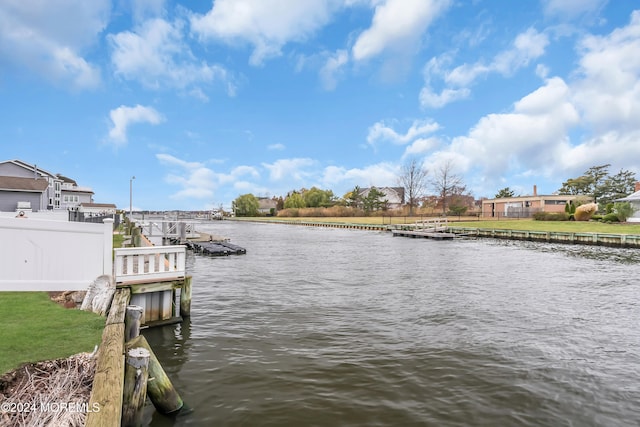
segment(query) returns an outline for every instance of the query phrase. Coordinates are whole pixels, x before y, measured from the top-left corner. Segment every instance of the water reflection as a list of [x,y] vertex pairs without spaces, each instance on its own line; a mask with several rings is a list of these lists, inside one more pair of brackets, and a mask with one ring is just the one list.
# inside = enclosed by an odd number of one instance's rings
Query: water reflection
[[470,240],[446,242],[393,238],[385,234],[359,231],[222,223],[214,231],[249,249],[246,256],[221,258],[189,257],[194,286],[192,318],[183,324],[144,332],[185,401],[193,408],[172,419],[149,412],[149,426],[225,425],[298,426],[431,426],[499,425],[528,426],[634,426],[640,418],[640,330],[638,323],[640,283],[639,251],[621,249],[492,240]]

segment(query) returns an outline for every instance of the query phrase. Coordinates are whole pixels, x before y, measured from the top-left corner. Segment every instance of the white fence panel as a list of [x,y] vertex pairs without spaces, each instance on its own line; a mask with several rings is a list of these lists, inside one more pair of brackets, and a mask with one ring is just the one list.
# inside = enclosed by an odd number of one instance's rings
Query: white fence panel
[[54,221],[31,218],[0,218],[0,291],[51,291],[84,290],[99,276],[105,274],[112,275],[112,259],[113,219],[108,219],[102,224]]

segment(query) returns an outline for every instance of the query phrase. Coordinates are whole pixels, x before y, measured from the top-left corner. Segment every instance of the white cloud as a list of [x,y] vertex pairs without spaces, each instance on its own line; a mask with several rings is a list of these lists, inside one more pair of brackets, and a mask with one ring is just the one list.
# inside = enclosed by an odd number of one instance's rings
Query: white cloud
[[124,106],[124,105],[110,111],[110,118],[113,125],[109,132],[109,137],[112,142],[118,146],[127,142],[127,130],[130,125],[136,123],[148,123],[156,125],[165,120],[162,115],[152,107],[147,107],[139,105],[132,107]]
[[434,132],[439,129],[439,124],[430,120],[420,121],[415,120],[405,134],[400,134],[393,129],[382,122],[378,122],[369,128],[367,139],[368,144],[374,145],[379,142],[390,142],[397,145],[404,145],[412,142],[419,138]]
[[571,90],[561,78],[548,79],[545,85],[516,102],[512,112],[500,114],[490,114],[480,119],[467,135],[454,138],[450,147],[439,155],[456,155],[456,164],[465,170],[472,169],[487,181],[497,183],[505,176],[533,170],[538,176],[559,171],[564,167],[557,162],[563,152],[570,146],[568,134],[570,129],[578,125],[580,116],[571,102]]
[[191,198],[200,199],[212,199],[217,179],[216,174],[211,169],[207,168],[200,162],[189,162],[167,154],[160,153],[155,155],[160,163],[173,168],[165,177],[165,181],[170,184],[179,186],[181,189],[170,196],[173,199],[187,199]]
[[431,87],[426,86],[421,89],[419,97],[420,104],[424,107],[433,108],[440,108],[448,104],[457,100],[467,98],[471,91],[467,88],[454,89],[448,88],[443,89],[439,94],[432,91]]
[[278,143],[274,144],[272,144],[267,147],[268,150],[277,151],[281,151],[285,149],[286,148],[284,144]]
[[638,128],[638,120],[640,113],[640,65],[640,11],[634,11],[627,26],[617,29],[605,36],[589,36],[584,38],[579,46],[581,55],[578,71],[579,80],[575,84],[575,100],[588,122],[596,131],[607,132],[615,130],[631,131]]
[[386,0],[379,3],[376,7],[371,27],[360,34],[352,49],[352,55],[355,61],[367,60],[381,54],[386,51],[398,52],[417,48],[422,35],[433,21],[446,10],[450,3],[450,0]]
[[425,154],[431,151],[435,148],[440,144],[440,139],[433,137],[429,138],[420,138],[411,143],[405,150],[403,157],[420,155]]
[[330,55],[321,69],[319,74],[324,88],[327,90],[332,90],[336,89],[338,77],[344,67],[348,62],[349,57],[347,50],[337,50],[334,54]]
[[[419,96],[421,106],[429,108],[440,108],[451,102],[468,97],[470,93],[469,87],[480,77],[492,73],[498,73],[504,76],[509,76],[518,70],[527,66],[534,60],[542,56],[549,42],[548,36],[530,27],[524,32],[517,35],[509,49],[499,52],[488,64],[481,61],[470,64],[466,63],[449,70],[445,69],[452,61],[453,53],[447,53],[439,57],[433,57],[424,67],[425,85],[422,89]],[[433,89],[433,80],[441,79],[446,86],[439,93]]]
[[202,89],[197,85],[219,81],[227,86],[227,93],[232,97],[235,93],[235,85],[225,68],[219,65],[210,65],[205,61],[197,60],[192,53],[190,48],[184,39],[183,32],[184,23],[178,20],[172,23],[160,18],[146,20],[134,31],[126,31],[108,36],[112,49],[112,55],[111,59],[116,73],[126,79],[139,81],[147,87],[157,89],[167,86],[180,89],[191,88],[190,93],[197,98],[208,100]]
[[218,0],[213,3],[213,7],[204,15],[195,15],[191,17],[191,30],[203,39],[221,40],[230,44],[240,42],[249,44],[253,46],[253,51],[250,60],[251,65],[262,65],[267,59],[281,55],[281,48],[288,43],[304,41],[329,21],[332,11],[339,6],[339,2],[328,0]]
[[399,170],[396,164],[384,162],[359,168],[348,168],[337,166],[329,166],[324,169],[322,179],[321,179],[323,187],[334,189],[340,193],[335,194],[339,196],[357,186],[393,186],[397,184]]
[[39,0],[28,2],[17,0],[0,1],[0,53],[5,61],[24,67],[56,83],[67,84],[76,89],[94,88],[99,85],[101,80],[99,68],[86,60],[82,54],[96,43],[99,35],[108,23],[111,2],[107,0],[99,0],[88,2],[81,0],[61,0],[54,2]]
[[262,166],[269,171],[270,180],[275,181],[281,181],[287,179],[293,180],[290,185],[294,186],[297,184],[303,183],[305,179],[312,176],[312,172],[309,168],[315,165],[315,161],[309,158],[294,158],[290,159],[280,159],[272,163],[262,163]]
[[569,18],[573,18],[582,14],[595,12],[604,6],[609,0],[542,0],[543,8],[546,15],[559,16]]

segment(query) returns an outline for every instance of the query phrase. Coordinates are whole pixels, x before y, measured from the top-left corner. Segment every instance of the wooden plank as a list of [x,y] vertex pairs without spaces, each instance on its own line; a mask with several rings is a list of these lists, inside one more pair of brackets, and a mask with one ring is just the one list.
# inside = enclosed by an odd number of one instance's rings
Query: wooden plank
[[139,282],[130,284],[131,289],[131,293],[134,295],[138,294],[171,290],[181,287],[184,279],[178,279],[180,280],[156,281],[158,280],[143,283]]
[[122,413],[124,373],[124,323],[107,325],[103,332],[102,340],[96,365],[96,370],[89,403],[89,408],[98,407],[99,411],[87,413],[85,427],[119,427]]
[[117,289],[114,295],[106,322],[106,325],[122,323],[124,322],[126,308],[129,303],[130,297],[130,289],[126,288],[120,288],[122,289]]

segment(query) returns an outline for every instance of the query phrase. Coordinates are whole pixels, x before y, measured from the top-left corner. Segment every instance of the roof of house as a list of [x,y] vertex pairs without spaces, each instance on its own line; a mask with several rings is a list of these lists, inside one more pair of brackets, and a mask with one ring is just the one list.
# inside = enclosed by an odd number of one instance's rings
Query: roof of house
[[67,177],[60,174],[56,174],[57,177],[61,180],[66,183],[70,183],[76,186],[77,186],[77,182],[76,181],[72,179]]
[[623,201],[621,202],[630,201],[640,201],[640,191],[637,191],[623,198],[617,199],[614,201]]
[[76,187],[66,188],[62,188],[61,190],[63,193],[72,192],[80,193],[95,194],[92,190],[91,188],[85,187],[80,187],[74,186]]
[[481,203],[495,203],[496,201],[505,202],[513,201],[536,200],[540,200],[544,199],[551,200],[572,200],[583,196],[577,195],[563,195],[553,194],[551,195],[535,195],[515,196],[511,197],[499,198],[483,199]]
[[258,198],[259,208],[260,209],[267,209],[276,208],[277,204],[278,203],[274,200],[269,198]]
[[116,208],[116,204],[102,203],[81,203],[80,206],[88,208]]
[[0,189],[5,190],[17,191],[36,192],[44,192],[48,186],[48,181],[45,179],[41,179],[27,178],[7,176],[0,176]]
[[37,167],[37,165],[33,165],[17,159],[12,160],[0,161],[0,164],[7,163],[12,163],[21,167],[28,170],[36,172],[42,176],[55,177],[57,176],[41,168]]

